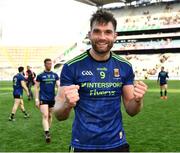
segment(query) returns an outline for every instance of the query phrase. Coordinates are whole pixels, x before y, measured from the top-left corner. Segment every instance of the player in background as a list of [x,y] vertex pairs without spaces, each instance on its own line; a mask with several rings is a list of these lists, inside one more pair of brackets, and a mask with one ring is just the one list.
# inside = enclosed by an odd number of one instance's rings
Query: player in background
[[29,114],[25,111],[23,99],[23,87],[27,94],[27,96],[29,96],[29,92],[25,82],[24,71],[24,67],[19,67],[18,69],[19,73],[14,76],[13,79],[13,93],[14,101],[14,105],[12,109],[12,111],[9,117],[9,121],[15,121],[15,115],[17,110],[20,104],[20,108],[23,113],[25,118],[28,118],[29,116]]
[[28,100],[29,100],[33,99],[33,93],[31,89],[34,84],[35,84],[34,81],[34,80],[36,76],[35,72],[32,71],[30,66],[27,66],[26,77],[28,90],[30,95],[29,94]]
[[45,139],[47,143],[49,143],[51,139],[49,130],[51,126],[52,120],[52,115],[53,109],[55,102],[55,87],[59,88],[60,84],[58,75],[55,73],[51,71],[52,66],[52,62],[51,59],[45,59],[44,62],[45,70],[41,74],[37,75],[35,86],[35,99],[36,107],[39,108],[42,114],[42,123],[45,134]]
[[72,130],[71,146],[73,151],[78,152],[86,152],[93,151],[97,152],[101,151],[104,152],[108,151],[113,152],[129,152],[129,145],[127,141],[122,121],[121,104],[121,96],[127,113],[131,116],[133,116],[139,113],[143,105],[143,97],[147,89],[147,85],[140,81],[134,84],[134,75],[131,64],[129,62],[110,51],[117,37],[116,28],[117,21],[112,14],[102,9],[101,9],[92,15],[90,22],[90,27],[89,38],[92,45],[91,49],[69,61],[65,64],[62,70],[60,79],[61,81],[61,86],[56,98],[56,102],[54,110],[56,118],[61,121],[67,119],[72,109],[74,109],[75,115]]
[[[168,87],[167,82],[167,78],[169,78],[168,73],[169,72],[164,71],[164,67],[162,65],[161,69],[160,73],[159,71],[157,82],[159,83],[160,87],[160,98],[163,99],[167,99],[168,98],[167,95],[167,91]],[[164,94],[163,96],[163,92],[164,90]]]

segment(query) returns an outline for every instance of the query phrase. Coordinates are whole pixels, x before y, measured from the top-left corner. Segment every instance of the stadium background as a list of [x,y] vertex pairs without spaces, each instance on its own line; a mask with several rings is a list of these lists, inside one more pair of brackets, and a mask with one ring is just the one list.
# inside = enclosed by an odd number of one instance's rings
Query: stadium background
[[[104,7],[113,13],[117,19],[118,23],[117,31],[118,37],[112,50],[132,63],[135,75],[137,80],[144,80],[149,86],[149,90],[145,97],[145,103],[143,111],[137,116],[132,118],[127,116],[123,108],[124,122],[128,142],[131,144],[132,151],[180,151],[180,137],[179,133],[180,125],[179,121],[180,119],[179,103],[180,99],[178,96],[180,92],[180,61],[180,4],[179,0],[136,0],[138,1],[128,0],[122,2],[114,0],[79,0],[70,2],[86,8],[82,11],[88,11],[89,15],[98,8]],[[3,22],[3,17],[0,21],[0,126],[2,142],[0,145],[0,151],[68,151],[68,145],[70,141],[71,131],[71,126],[73,118],[73,112],[70,119],[60,123],[55,120],[52,129],[53,137],[53,142],[49,145],[45,145],[41,133],[41,127],[40,114],[35,108],[33,102],[28,102],[26,97],[24,97],[26,106],[32,117],[27,121],[22,119],[20,111],[17,114],[17,121],[14,123],[9,123],[7,119],[11,109],[13,100],[11,95],[12,87],[12,76],[17,73],[17,67],[22,65],[25,66],[30,65],[37,74],[43,70],[43,62],[44,58],[49,57],[53,59],[54,71],[60,74],[62,66],[65,62],[80,54],[90,47],[90,43],[88,39],[87,34],[89,27],[89,17],[82,18],[82,24],[79,24],[79,30],[75,34],[66,30],[69,37],[65,43],[30,44],[31,45],[17,44],[7,44],[3,42],[6,37],[6,28]],[[168,100],[163,101],[159,99],[159,89],[156,82],[157,76],[161,66],[165,66],[165,70],[168,71],[170,78]],[[73,29],[74,19],[80,18],[74,15],[70,5],[67,9],[71,14],[72,24],[71,28]],[[71,35],[78,35],[74,39],[70,39]]]

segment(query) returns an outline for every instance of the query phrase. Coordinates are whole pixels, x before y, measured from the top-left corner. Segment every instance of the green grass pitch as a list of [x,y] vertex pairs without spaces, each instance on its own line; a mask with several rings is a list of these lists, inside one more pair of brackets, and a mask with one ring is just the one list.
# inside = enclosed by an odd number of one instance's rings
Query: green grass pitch
[[[129,142],[130,146],[132,152],[150,151],[151,152],[169,152],[169,151],[173,152],[180,151],[180,81],[169,81],[168,100],[161,100],[159,97],[159,88],[156,81],[145,81],[149,87],[148,91],[144,99],[144,108],[137,116],[131,117],[126,114],[122,106],[124,127],[126,132],[127,141]],[[69,119],[65,121],[61,122],[57,121],[54,117],[53,123],[51,129],[52,141],[50,144],[46,144],[44,140],[44,135],[41,123],[41,115],[39,111],[35,108],[34,101],[29,102],[26,96],[24,96],[25,106],[26,110],[29,112],[31,117],[28,119],[24,119],[22,114],[20,110],[17,111],[16,117],[16,121],[12,122],[8,121],[8,117],[11,111],[13,105],[12,90],[12,86],[11,82],[5,82],[1,81],[0,85],[0,150],[2,152],[63,152],[68,151],[70,141],[71,137],[71,128],[74,114],[72,112]]]

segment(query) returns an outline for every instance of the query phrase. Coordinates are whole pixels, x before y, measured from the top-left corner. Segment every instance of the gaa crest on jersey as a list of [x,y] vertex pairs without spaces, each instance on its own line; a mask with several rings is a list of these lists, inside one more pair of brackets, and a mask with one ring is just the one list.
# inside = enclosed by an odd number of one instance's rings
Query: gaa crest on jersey
[[114,77],[119,77],[120,75],[119,69],[117,68],[115,68],[114,71]]

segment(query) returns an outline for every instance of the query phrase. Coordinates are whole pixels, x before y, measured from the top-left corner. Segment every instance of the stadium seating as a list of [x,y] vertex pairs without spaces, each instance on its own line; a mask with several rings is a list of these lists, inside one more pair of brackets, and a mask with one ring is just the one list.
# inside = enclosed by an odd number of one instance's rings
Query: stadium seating
[[117,43],[119,42],[115,43],[115,44],[112,50],[131,50],[136,49],[134,50],[139,49],[154,49],[169,48],[180,48],[180,40],[169,40],[171,39],[167,40],[161,39],[162,40],[154,41],[149,41],[151,42],[147,41],[146,42],[142,41],[137,42],[133,41],[135,42],[132,41],[127,43],[128,42],[122,43]]
[[118,31],[124,31],[141,30],[152,29],[167,28],[176,27],[180,26],[180,4],[176,3],[178,4],[165,4],[157,5],[159,4],[149,6],[139,7],[132,9],[127,8],[123,9],[117,9],[111,10],[114,14],[117,19],[118,23],[120,23],[117,28]]
[[54,58],[66,49],[64,48],[68,46],[56,46],[50,47],[52,46],[48,47],[0,47],[0,80],[11,80],[13,75],[17,73],[17,69],[19,66],[23,66],[26,68],[27,65],[30,65],[35,72],[38,73],[43,70],[44,66],[43,62],[45,58],[47,58],[56,59]]
[[159,71],[160,71],[162,65],[163,66],[164,66],[166,71],[168,72],[170,78],[168,78],[174,80],[179,80],[180,78],[180,63],[178,59],[180,59],[180,53],[174,53],[176,54],[170,53],[168,53],[164,54],[159,54],[141,55],[137,55],[133,54],[129,55],[122,55],[120,56],[126,59],[132,64],[137,81],[139,79],[157,79]]
[[[43,60],[46,58],[52,58],[54,65],[58,64],[62,64],[67,61],[91,47],[89,43],[88,42],[80,44],[80,45],[76,43],[72,45],[60,46],[36,47],[0,47],[0,80],[11,80],[13,75],[17,72],[17,67],[30,65],[35,72],[38,73],[43,70]],[[111,9],[111,11],[115,16],[118,23],[117,32],[124,31],[141,30],[180,27],[180,3],[175,4],[154,4],[149,6],[135,7],[126,7],[122,9]],[[150,55],[133,55],[123,56],[132,63],[136,77],[136,78],[141,79],[148,78],[152,79],[156,79],[161,66],[165,66],[165,69],[169,71],[170,78],[180,79],[180,65],[178,61],[180,58],[180,54],[154,54]],[[126,41],[122,43],[116,42],[111,50],[125,50],[148,49],[171,48],[180,48],[180,40],[176,39],[172,40],[167,37],[163,39],[161,38],[157,41],[153,40],[149,41],[134,41],[128,42]],[[166,55],[168,57],[166,60]]]

